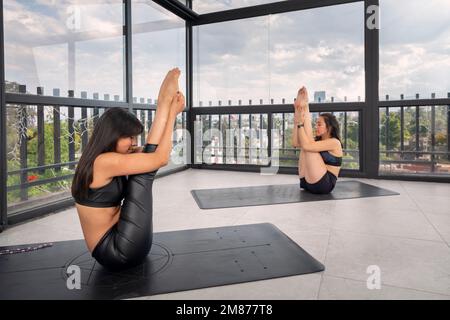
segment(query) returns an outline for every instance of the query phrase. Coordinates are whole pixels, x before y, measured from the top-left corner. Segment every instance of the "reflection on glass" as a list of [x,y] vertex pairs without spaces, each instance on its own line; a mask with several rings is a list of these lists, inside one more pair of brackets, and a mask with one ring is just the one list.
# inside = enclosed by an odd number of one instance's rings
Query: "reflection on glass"
[[[278,113],[273,115],[273,136],[274,160],[279,159],[278,165],[284,167],[298,167],[298,162],[300,149],[292,146],[292,138],[294,121],[293,117],[293,113]],[[350,169],[359,170],[359,112],[334,112],[340,126],[340,136],[343,147],[343,169]],[[312,115],[313,130],[315,130],[315,124],[320,113],[314,112],[310,114]]]
[[293,12],[194,27],[194,55],[193,59],[194,83],[194,106],[254,105],[259,104],[288,104],[292,103],[300,86],[304,85],[309,89],[311,102],[363,101],[365,93],[364,84],[364,38],[363,3],[348,4]]
[[[105,110],[104,108],[60,107],[54,106],[37,106],[8,104],[6,109],[7,151],[7,191],[8,214],[60,199],[71,197],[70,188],[76,164],[87,145],[96,123]],[[169,164],[161,169],[159,173],[188,163],[186,148],[186,113],[177,115],[173,138],[173,148]],[[155,116],[155,110],[132,110],[144,126],[144,131],[138,139],[138,145],[143,146],[146,142],[146,137]]]
[[417,93],[421,99],[431,99],[433,94],[437,98],[447,98],[450,87],[450,45],[450,2],[446,0],[423,1],[419,0],[380,0],[380,7],[380,87],[379,92],[381,100],[385,100],[387,94],[390,100],[400,100],[401,94],[406,99],[415,99]]
[[95,123],[103,112],[98,108],[78,108],[18,105],[8,104],[6,109],[7,151],[7,191],[8,214],[61,199],[70,196],[71,179],[75,169],[75,163],[80,157],[93,130]]
[[226,115],[198,115],[194,126],[195,130],[194,138],[195,140],[195,163],[214,164],[246,164],[263,165],[268,164],[268,156],[267,151],[268,145],[267,122],[267,114],[228,114]]
[[[96,98],[103,99],[106,94],[111,97],[116,96],[118,100],[123,100],[124,93],[123,86],[124,81],[123,68],[124,55],[123,16],[122,0],[100,0],[93,4],[81,0],[61,1],[34,1],[12,0],[4,2],[5,65],[6,91],[11,92],[18,92],[32,94],[37,94],[36,87],[44,87],[43,94],[48,95],[53,95],[53,89],[57,88],[62,96],[67,96],[68,90],[74,90],[74,97]],[[19,85],[25,86],[24,90],[19,90]],[[86,92],[82,97],[81,92]]]
[[[168,170],[188,164],[188,142],[186,128],[186,113],[184,112],[177,115],[172,142],[172,151],[169,159],[169,163],[165,166],[159,169],[158,173],[162,173]],[[138,145],[142,146],[146,144],[146,138],[155,117],[155,110],[139,110],[132,110],[136,116],[144,126],[144,130],[138,138]]]
[[186,70],[185,63],[186,59],[185,38],[185,21],[178,17],[151,1],[147,1],[133,0],[132,4],[133,36],[133,92],[135,102],[154,104],[158,96],[161,83],[168,71],[175,67],[179,67],[182,73],[179,80],[180,90],[186,93]]

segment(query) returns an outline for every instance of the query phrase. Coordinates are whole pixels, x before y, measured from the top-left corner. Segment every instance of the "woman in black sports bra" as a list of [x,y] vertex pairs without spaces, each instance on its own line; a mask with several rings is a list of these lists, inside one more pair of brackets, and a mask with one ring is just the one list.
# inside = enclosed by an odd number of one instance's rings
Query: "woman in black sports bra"
[[339,124],[335,116],[330,113],[321,113],[316,124],[316,138],[313,135],[311,115],[309,111],[308,96],[306,88],[302,87],[298,92],[297,98],[294,104],[295,109],[294,118],[294,125],[292,145],[300,148],[299,167],[300,187],[312,193],[321,194],[325,194],[329,193],[334,189],[342,163],[342,146],[339,135]]
[[142,133],[143,127],[135,115],[125,109],[113,107],[104,112],[97,122],[88,143],[78,163],[72,183],[72,192],[87,246],[93,257],[106,268],[113,271],[118,271],[138,265],[145,259],[151,249],[153,233],[152,222],[152,186],[157,170],[167,164],[172,148],[172,137],[176,116],[184,109],[185,103],[184,96],[178,90],[179,69],[175,68],[168,73],[161,86],[155,118],[147,136],[147,143],[141,149],[133,148],[136,143],[136,136]]

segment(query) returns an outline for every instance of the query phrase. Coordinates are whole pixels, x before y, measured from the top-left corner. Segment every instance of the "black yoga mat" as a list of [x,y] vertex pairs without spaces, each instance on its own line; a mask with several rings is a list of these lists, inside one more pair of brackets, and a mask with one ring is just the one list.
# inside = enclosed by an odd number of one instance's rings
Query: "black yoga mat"
[[311,193],[299,188],[299,184],[271,185],[216,189],[212,189],[192,190],[191,192],[200,209],[211,209],[250,206],[267,205],[289,203],[314,201],[347,199],[395,195],[399,195],[399,193],[356,181],[338,181],[334,190],[329,194],[320,195]]
[[[310,255],[272,224],[265,223],[246,225],[154,233],[154,245],[149,255],[142,265],[120,272],[109,272],[96,262],[87,250],[84,240],[77,240],[56,242],[51,246],[28,252],[0,255],[0,300],[7,299],[121,299],[231,284],[324,271],[324,266]],[[74,280],[76,275],[73,270],[74,265],[80,267],[80,289],[76,288]],[[0,247],[2,253],[9,249],[24,248],[24,246]],[[74,289],[68,290],[67,282]]]

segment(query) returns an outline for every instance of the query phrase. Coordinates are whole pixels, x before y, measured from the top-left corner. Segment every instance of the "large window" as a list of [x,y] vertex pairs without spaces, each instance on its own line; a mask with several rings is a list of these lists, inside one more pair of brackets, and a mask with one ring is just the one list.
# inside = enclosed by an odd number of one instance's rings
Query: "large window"
[[[59,200],[71,196],[70,190],[72,179],[76,165],[92,133],[95,123],[105,110],[105,108],[51,107],[24,105],[7,105],[7,159],[8,177],[7,181],[8,215],[13,214],[21,210],[29,209],[41,204]],[[161,169],[160,173],[187,163],[186,140],[186,115],[183,113],[178,115],[174,129],[173,143],[174,147],[168,165]],[[144,146],[146,137],[155,116],[155,110],[133,110],[134,113],[144,126],[144,130],[138,139],[138,145]]]
[[[271,159],[271,164],[281,167],[298,167],[299,149],[292,146],[293,120],[293,113],[273,113],[272,118],[272,129],[268,131],[268,114],[257,114],[197,115],[195,126],[195,162],[199,164],[238,164],[265,165],[269,164],[269,155]],[[343,159],[343,168],[359,170],[359,140],[360,128],[358,112],[334,112],[340,124],[340,136],[344,152]],[[320,113],[312,113],[314,125]],[[269,138],[271,142],[269,147]]]
[[313,9],[221,23],[199,26],[194,29],[194,106],[244,105],[267,104],[291,104],[300,85],[305,85],[309,89],[312,99],[317,102],[363,101],[365,93],[364,82],[364,11],[362,2],[350,4]]
[[[82,0],[41,1],[3,0],[6,107],[5,140],[7,167],[6,196],[9,216],[25,212],[32,213],[43,204],[58,208],[57,201],[70,199],[70,186],[75,168],[98,118],[109,107],[131,108],[146,128],[139,140],[141,146],[155,116],[160,85],[168,70],[178,66],[181,70],[180,89],[193,104],[177,118],[170,163],[161,172],[182,167],[189,162],[202,165],[259,166],[275,165],[293,171],[298,164],[299,150],[292,147],[292,104],[299,86],[307,86],[314,111],[333,112],[339,121],[344,152],[343,169],[364,169],[370,178],[378,176],[369,165],[375,150],[379,147],[378,175],[423,175],[437,180],[450,177],[450,2],[446,0],[380,0],[379,65],[365,65],[365,44],[377,47],[376,37],[365,38],[365,0],[332,6],[318,0],[316,8],[259,16],[255,8],[242,10],[249,18],[199,25],[192,17],[192,43],[187,43],[190,23],[151,0],[97,0],[93,2]],[[274,0],[177,0],[183,4],[191,4],[199,15],[278,2]],[[376,106],[366,99],[365,79],[365,69],[373,70],[379,68],[379,100]],[[379,146],[371,144],[365,125],[379,125]],[[369,142],[364,147],[369,156],[361,158],[360,149],[362,141]],[[192,86],[187,87],[187,70],[192,70]],[[369,117],[375,110],[364,107],[379,108],[378,120]],[[86,99],[56,99],[37,95]],[[125,25],[129,12],[131,8],[131,24]],[[191,160],[191,137],[194,149]],[[220,16],[212,13],[208,19]],[[313,122],[319,113],[313,112]],[[193,61],[189,69],[186,61]],[[281,0],[277,7],[287,3]],[[218,107],[209,109],[195,107]]]
[[198,115],[195,124],[195,163],[214,164],[245,164],[264,165],[268,164],[268,116],[265,114],[229,114],[225,115]]
[[14,214],[19,211],[60,200],[66,197],[70,197],[70,186],[76,163],[88,141],[96,121],[103,112],[104,108],[86,108],[50,107],[27,105],[15,105],[9,104],[7,108],[7,168],[8,174],[7,183],[8,215]]
[[[293,122],[293,113],[278,113],[273,114],[272,127],[273,129],[272,134],[274,163],[282,167],[298,167],[298,162],[300,149],[292,146]],[[333,112],[339,123],[340,133],[340,137],[343,149],[343,160],[342,169],[359,170],[360,166],[359,141],[360,127],[359,112]],[[315,125],[320,113],[314,112],[312,114],[313,130],[315,130]]]
[[182,72],[180,79],[180,89],[186,94],[186,69],[185,22],[170,12],[162,8],[151,1],[133,0],[132,4],[133,36],[133,94],[135,98],[135,102],[143,102],[153,104],[157,98],[161,83],[168,71],[175,67],[179,67]]
[[450,106],[406,106],[400,107],[380,108],[380,138],[379,142],[380,152],[380,174],[415,174],[438,175],[450,175],[449,126]]
[[84,91],[83,97],[89,98],[109,99],[115,96],[117,100],[124,100],[124,47],[123,24],[123,4],[121,0],[101,0],[91,4],[81,0],[63,1],[41,1],[11,0],[4,2],[5,69],[6,87],[7,92],[19,92],[19,84],[24,90],[20,93],[37,94],[37,87],[44,87],[43,94],[51,96],[56,88],[62,96],[66,96],[69,90],[74,91],[74,97],[81,97]]
[[432,0],[428,1],[416,0],[380,0],[381,19],[380,30],[380,100],[386,99],[386,94],[390,100],[399,100],[403,94],[404,99],[415,99],[417,94],[421,98],[432,98],[432,93],[437,98],[447,98],[447,94],[450,90],[450,9],[450,2],[446,0]]
[[[6,92],[124,102],[122,107],[136,107],[133,111],[138,119],[144,124],[145,129],[137,144],[143,145],[156,111],[150,110],[147,105],[155,105],[161,83],[169,68],[178,67],[183,71],[179,88],[186,93],[185,78],[185,22],[151,1],[132,1],[133,39],[132,56],[133,68],[130,72],[133,82],[134,99],[127,106],[125,86],[125,52],[124,3],[120,0],[102,0],[91,3],[82,0],[60,1],[37,1],[13,0],[4,2],[4,9]],[[10,217],[25,211],[33,210],[43,205],[55,205],[58,201],[71,198],[70,186],[77,163],[87,144],[95,124],[106,108],[97,106],[97,101],[85,101],[91,107],[65,106],[50,106],[7,102],[6,111],[7,204],[7,213]],[[187,164],[186,112],[177,116],[173,140],[174,146],[169,163],[159,173]],[[137,107],[136,103],[147,104]]]

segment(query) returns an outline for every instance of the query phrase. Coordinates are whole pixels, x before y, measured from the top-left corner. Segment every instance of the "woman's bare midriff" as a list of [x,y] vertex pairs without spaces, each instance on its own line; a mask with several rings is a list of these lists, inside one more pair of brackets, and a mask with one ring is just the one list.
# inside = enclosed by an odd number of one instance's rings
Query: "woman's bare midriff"
[[76,202],[76,206],[84,236],[87,246],[90,252],[92,252],[99,241],[106,232],[119,220],[121,207],[100,208],[84,206],[77,203]]

